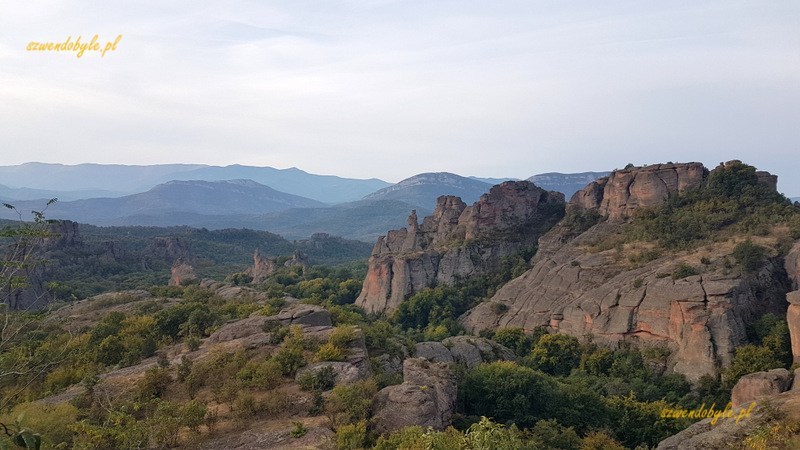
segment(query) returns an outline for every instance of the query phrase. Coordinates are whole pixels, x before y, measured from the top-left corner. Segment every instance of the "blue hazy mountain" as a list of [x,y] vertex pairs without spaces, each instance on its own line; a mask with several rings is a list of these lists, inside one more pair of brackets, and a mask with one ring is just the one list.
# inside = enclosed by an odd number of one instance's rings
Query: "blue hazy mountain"
[[[250,180],[206,181],[194,180],[190,181],[171,181],[157,186],[145,192],[116,198],[96,198],[54,203],[48,209],[46,217],[56,219],[66,219],[93,224],[108,224],[122,218],[139,215],[148,215],[152,216],[165,215],[179,216],[183,214],[219,215],[221,216],[243,214],[255,215],[293,208],[307,208],[322,207],[326,205],[315,200],[278,191]],[[43,206],[41,201],[34,200],[21,202],[15,205],[19,211],[38,210]],[[135,222],[129,225],[140,225]]]
[[593,172],[571,173],[545,173],[534,175],[527,179],[543,189],[561,192],[565,195],[566,200],[569,201],[572,195],[577,191],[583,188],[588,184],[597,179],[601,178],[610,174],[610,172]]
[[439,196],[444,195],[454,195],[460,197],[465,203],[470,204],[476,201],[491,188],[492,184],[446,172],[438,172],[436,173],[422,173],[403,180],[391,186],[384,188],[364,197],[364,200],[395,200],[404,202],[418,208],[433,209]]
[[[242,179],[249,179],[282,192],[309,198],[326,203],[338,203],[358,200],[370,193],[390,185],[390,183],[377,179],[355,179],[326,175],[311,174],[296,168],[282,169],[237,165],[223,167],[192,164],[132,165],[81,164],[71,165],[40,163],[27,163],[13,166],[0,166],[0,183],[13,188],[25,188],[52,191],[106,191],[106,196],[116,197],[143,192],[171,180],[192,180],[215,181]],[[15,198],[1,192],[2,197]],[[96,197],[88,192],[86,198]]]

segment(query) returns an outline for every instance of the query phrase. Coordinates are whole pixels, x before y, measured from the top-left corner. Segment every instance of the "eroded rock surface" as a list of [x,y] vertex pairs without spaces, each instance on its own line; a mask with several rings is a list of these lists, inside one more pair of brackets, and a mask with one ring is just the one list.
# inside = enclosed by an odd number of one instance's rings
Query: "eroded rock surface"
[[797,241],[785,258],[785,269],[790,281],[793,291],[788,293],[786,297],[789,304],[786,316],[790,334],[793,359],[795,363],[800,363],[800,241]]
[[751,373],[740,378],[732,390],[731,395],[731,401],[734,407],[744,406],[761,399],[765,397],[782,393],[790,389],[793,381],[793,375],[786,369],[780,368],[767,371]]
[[391,312],[407,297],[435,283],[452,284],[458,280],[486,273],[496,268],[503,258],[533,244],[541,232],[551,227],[563,214],[563,194],[545,191],[526,181],[503,183],[494,187],[472,206],[468,206],[456,196],[439,196],[433,215],[425,217],[420,225],[415,211],[408,218],[408,227],[391,231],[378,239],[369,262],[368,272],[356,304],[370,312]]
[[182,259],[178,258],[171,268],[171,276],[168,284],[171,286],[179,286],[195,282],[198,280],[193,267]]
[[373,402],[374,424],[375,430],[383,435],[407,426],[420,426],[440,430],[450,425],[457,393],[455,378],[448,364],[432,362],[421,358],[408,358],[403,363],[403,383],[385,388],[378,392]]
[[[720,368],[729,364],[738,346],[747,343],[745,326],[768,311],[782,316],[785,312],[784,294],[788,289],[779,258],[767,261],[757,274],[746,274],[725,268],[723,264],[701,264],[701,255],[716,259],[731,253],[732,249],[720,244],[713,248],[660,257],[646,263],[632,264],[627,259],[648,249],[597,249],[598,243],[614,240],[616,234],[622,233],[621,222],[637,208],[656,205],[669,195],[702,185],[706,170],[698,163],[647,166],[614,172],[607,178],[594,182],[573,196],[570,207],[594,208],[609,219],[576,236],[562,224],[542,236],[530,270],[503,286],[491,299],[468,312],[461,320],[469,331],[507,327],[521,327],[530,332],[540,326],[579,337],[591,334],[596,342],[613,345],[622,340],[633,340],[668,347],[673,351],[669,367],[696,382],[704,374],[717,374]],[[703,268],[701,274],[676,279],[672,276],[681,265]]]
[[417,343],[415,347],[415,357],[424,358],[432,362],[453,363],[462,363],[470,370],[482,363],[500,360],[515,360],[516,356],[513,351],[493,341],[484,338],[469,336],[457,336],[444,339],[442,342],[425,342]]

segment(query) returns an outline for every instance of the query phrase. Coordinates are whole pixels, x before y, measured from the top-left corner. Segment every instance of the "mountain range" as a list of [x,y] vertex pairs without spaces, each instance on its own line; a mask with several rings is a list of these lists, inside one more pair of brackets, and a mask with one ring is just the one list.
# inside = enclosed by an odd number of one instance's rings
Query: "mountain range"
[[[297,169],[277,169],[266,167],[180,165],[134,166],[83,164],[75,166],[35,163],[0,167],[3,183],[21,187],[0,187],[0,200],[12,203],[22,212],[42,209],[46,198],[58,197],[59,201],[48,208],[46,217],[106,226],[190,226],[209,229],[246,228],[277,233],[289,239],[304,239],[318,232],[371,242],[386,230],[404,225],[410,211],[415,210],[421,215],[429,214],[440,195],[454,195],[469,203],[475,202],[495,184],[512,179],[467,177],[445,172],[418,174],[392,185],[377,179],[360,180],[310,174]],[[588,172],[577,174],[548,173],[530,177],[533,182],[545,189],[561,191],[569,197],[573,191],[607,172]],[[159,183],[140,192],[122,195],[123,192],[170,177],[178,177]],[[0,218],[16,218],[12,211],[2,210]],[[237,175],[245,178],[216,179]],[[194,175],[197,179],[183,180]]]
[[[177,180],[221,181],[225,180],[248,179],[286,193],[309,198],[321,202],[332,204],[358,200],[375,191],[391,184],[378,179],[352,179],[335,176],[311,174],[296,168],[281,169],[238,165],[230,165],[225,167],[190,164],[168,164],[148,166],[88,164],[69,165],[42,163],[26,163],[13,166],[0,166],[0,184],[15,188],[25,188],[49,191],[48,198],[57,197],[66,199],[91,198],[99,191],[106,197],[117,197],[144,192],[160,184]],[[0,188],[0,196],[20,200],[32,199],[30,195],[25,198],[11,196]],[[77,192],[86,192],[86,197],[76,197]]]

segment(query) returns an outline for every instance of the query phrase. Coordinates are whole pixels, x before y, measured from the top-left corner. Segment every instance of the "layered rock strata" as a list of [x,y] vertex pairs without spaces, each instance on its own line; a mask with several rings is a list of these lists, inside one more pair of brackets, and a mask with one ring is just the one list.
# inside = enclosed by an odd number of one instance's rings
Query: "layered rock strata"
[[[650,166],[614,172],[608,178],[595,181],[573,196],[570,207],[594,208],[609,219],[574,237],[563,223],[542,236],[530,270],[502,287],[489,301],[481,304],[460,318],[463,325],[472,332],[503,327],[521,327],[529,331],[539,327],[580,337],[591,335],[595,341],[612,345],[622,340],[635,340],[647,345],[666,346],[672,351],[669,367],[696,382],[703,374],[715,374],[730,362],[737,347],[747,342],[746,325],[767,312],[783,315],[786,310],[784,296],[788,288],[780,259],[768,260],[756,274],[747,274],[725,267],[725,259],[732,250],[720,243],[719,248],[703,249],[660,257],[646,263],[633,264],[627,259],[648,249],[632,250],[620,245],[604,251],[601,242],[613,242],[624,229],[619,224],[639,207],[656,205],[671,195],[703,185],[706,171],[699,163]],[[674,276],[683,265],[702,268],[701,275]],[[702,257],[710,260],[707,266],[700,262]]]
[[408,217],[408,227],[391,231],[378,239],[369,262],[368,272],[356,304],[369,312],[392,312],[407,297],[436,283],[452,284],[459,280],[484,274],[496,268],[503,258],[535,243],[540,234],[551,227],[563,215],[564,199],[562,194],[543,190],[526,181],[503,183],[495,186],[477,202],[469,207],[456,196],[439,196],[433,215],[425,217],[420,225],[415,211]]

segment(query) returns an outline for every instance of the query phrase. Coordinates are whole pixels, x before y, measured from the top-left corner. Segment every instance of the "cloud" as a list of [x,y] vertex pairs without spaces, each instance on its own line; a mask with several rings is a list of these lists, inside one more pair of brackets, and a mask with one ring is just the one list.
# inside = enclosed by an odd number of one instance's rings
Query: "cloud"
[[[194,162],[218,164],[237,163],[301,168],[314,172],[398,180],[418,172],[440,170],[482,175],[526,177],[536,172],[600,170],[635,162],[698,160],[711,164],[736,157],[781,174],[781,187],[793,194],[800,194],[800,181],[790,180],[800,135],[795,124],[800,116],[800,42],[795,25],[800,13],[797,6],[750,1],[645,3],[631,1],[574,3],[513,1],[499,3],[364,1],[323,2],[144,2],[118,4],[52,1],[35,5],[0,2],[0,122],[4,124],[0,147],[5,164],[36,160],[71,163],[88,161],[130,163]],[[101,59],[98,55],[32,54],[23,50],[28,41],[98,33],[105,40],[124,34],[118,51]]]

